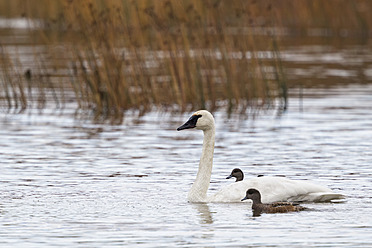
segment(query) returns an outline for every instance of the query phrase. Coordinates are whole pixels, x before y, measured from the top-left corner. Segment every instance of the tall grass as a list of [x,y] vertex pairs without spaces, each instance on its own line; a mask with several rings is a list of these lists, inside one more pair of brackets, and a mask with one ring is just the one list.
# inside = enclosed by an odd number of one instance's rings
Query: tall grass
[[[310,0],[261,1],[251,0],[230,1],[210,0],[187,0],[173,1],[167,0],[151,1],[145,0],[111,1],[95,0],[58,0],[54,1],[42,0],[0,0],[0,11],[8,10],[2,15],[27,17],[33,20],[43,20],[36,31],[32,30],[50,50],[49,66],[65,66],[70,72],[63,82],[64,87],[73,89],[80,108],[94,110],[97,115],[121,116],[124,110],[137,109],[142,113],[150,110],[154,107],[172,109],[184,111],[193,109],[206,108],[213,110],[219,107],[225,107],[229,111],[239,111],[244,112],[249,108],[268,108],[273,106],[277,98],[284,109],[287,103],[287,87],[284,70],[280,60],[280,40],[276,28],[281,26],[290,27],[300,30],[305,27],[331,27],[335,29],[359,27],[362,31],[368,30],[372,21],[371,16],[365,11],[372,5],[367,1],[336,0],[332,1]],[[9,58],[2,52],[3,87],[9,108],[18,103],[23,110],[27,105],[28,98],[23,89],[27,84],[27,77],[21,77],[23,72],[16,73],[17,77],[6,73],[9,71],[17,72],[16,65],[8,62]],[[51,52],[56,44],[63,44],[63,54]],[[62,65],[58,56],[64,56],[67,62]],[[43,86],[50,88],[50,83]],[[60,97],[55,93],[55,98]]]
[[[257,50],[272,51],[272,39],[268,36],[254,38],[248,33],[242,36],[234,28],[249,28],[249,19],[248,10],[231,16],[232,11],[248,5],[238,1],[235,5],[216,1],[154,1],[110,2],[75,1],[66,3],[64,13],[64,19],[70,30],[80,31],[80,43],[74,45],[75,49],[73,54],[76,71],[74,83],[82,84],[75,87],[77,93],[88,102],[94,103],[97,112],[102,113],[116,114],[131,108],[147,111],[153,106],[173,108],[184,110],[199,108],[215,109],[220,102],[226,100],[229,110],[239,107],[244,110],[249,106],[269,106],[276,94],[277,82],[269,80],[264,68],[270,66],[268,61],[258,57]],[[276,58],[269,58],[276,63]]]
[[13,73],[14,67],[13,63],[8,54],[4,51],[3,47],[0,47],[0,61],[1,69],[0,80],[2,92],[3,100],[7,102],[8,109],[14,108],[22,111],[26,108],[27,104],[27,100],[24,86],[19,79],[19,73]]

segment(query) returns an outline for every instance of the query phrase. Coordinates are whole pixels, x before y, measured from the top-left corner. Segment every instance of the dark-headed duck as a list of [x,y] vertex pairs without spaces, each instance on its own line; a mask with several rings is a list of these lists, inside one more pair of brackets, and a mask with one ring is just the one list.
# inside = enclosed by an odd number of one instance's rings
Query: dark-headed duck
[[281,213],[292,212],[304,210],[307,208],[297,205],[295,205],[289,202],[278,202],[266,204],[261,203],[261,195],[259,191],[255,189],[252,188],[247,190],[246,195],[241,201],[243,201],[247,199],[251,199],[253,201],[252,206],[253,211],[257,214],[264,213]]
[[225,178],[227,179],[231,179],[229,178],[235,177],[236,179],[235,183],[236,182],[241,181],[244,179],[244,175],[242,171],[243,170],[238,169],[240,168],[236,168],[232,170],[231,174],[227,177]]

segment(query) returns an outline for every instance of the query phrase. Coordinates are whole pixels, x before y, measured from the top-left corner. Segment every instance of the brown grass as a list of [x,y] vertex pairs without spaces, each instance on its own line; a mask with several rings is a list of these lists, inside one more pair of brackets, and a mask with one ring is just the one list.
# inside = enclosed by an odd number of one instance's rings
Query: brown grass
[[[372,22],[372,18],[369,14],[372,5],[367,1],[335,0],[331,1],[315,0],[286,0],[282,1],[254,0],[229,1],[209,0],[204,1],[192,0],[171,1],[167,0],[152,1],[142,0],[123,1],[81,0],[50,1],[45,0],[0,0],[0,12],[6,10],[3,14],[9,17],[20,16],[45,20],[38,30],[31,30],[44,45],[50,48],[50,58],[47,62],[39,63],[34,70],[42,71],[45,67],[64,66],[70,69],[70,75],[66,76],[61,88],[72,88],[81,109],[93,109],[99,115],[121,116],[124,110],[135,109],[145,113],[154,107],[181,110],[187,110],[203,108],[214,109],[223,106],[229,110],[245,112],[248,108],[265,108],[272,107],[275,99],[281,99],[281,105],[285,108],[287,101],[287,85],[279,54],[280,40],[272,28],[282,26],[301,31],[306,27],[324,27],[336,30],[357,28],[361,32],[367,32]],[[10,63],[6,52],[2,51],[3,86],[9,107],[26,108],[31,95],[25,93],[27,82],[14,64]],[[64,46],[63,54],[51,52],[57,43]],[[44,87],[53,89],[53,85],[47,83],[38,87],[42,92]],[[58,56],[64,56],[66,61],[62,66]],[[59,95],[53,90],[56,99],[60,99]],[[7,71],[13,71],[16,75],[11,75]]]

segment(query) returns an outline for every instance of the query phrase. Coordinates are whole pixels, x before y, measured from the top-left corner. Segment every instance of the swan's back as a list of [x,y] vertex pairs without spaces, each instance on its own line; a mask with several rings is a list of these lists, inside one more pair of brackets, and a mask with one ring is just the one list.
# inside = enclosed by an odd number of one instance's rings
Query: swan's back
[[258,177],[233,183],[224,187],[216,193],[208,197],[208,202],[240,202],[245,195],[248,188],[255,188],[260,191],[263,203],[270,203],[280,201],[309,201],[316,202],[329,201],[335,199],[342,199],[343,195],[334,193],[329,189],[325,187],[304,181],[298,180],[291,180],[284,177],[272,177],[269,176],[265,177]]

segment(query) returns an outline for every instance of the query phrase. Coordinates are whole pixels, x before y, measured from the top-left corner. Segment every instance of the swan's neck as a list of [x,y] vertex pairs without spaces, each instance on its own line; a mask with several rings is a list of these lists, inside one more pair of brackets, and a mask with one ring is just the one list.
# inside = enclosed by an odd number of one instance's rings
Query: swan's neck
[[188,200],[191,202],[205,202],[207,198],[207,192],[210,182],[211,175],[213,163],[213,158],[215,138],[215,128],[211,127],[210,129],[204,131],[203,147],[197,175],[195,180],[190,191],[189,190]]

